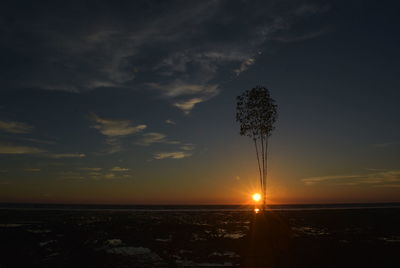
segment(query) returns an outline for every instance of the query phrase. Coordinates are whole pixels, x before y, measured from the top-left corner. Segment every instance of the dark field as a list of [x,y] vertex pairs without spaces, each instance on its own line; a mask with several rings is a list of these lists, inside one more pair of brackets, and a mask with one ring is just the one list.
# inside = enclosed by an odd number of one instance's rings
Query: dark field
[[270,211],[265,214],[241,211],[164,211],[94,210],[0,210],[0,267],[190,267],[216,267],[220,266],[259,267],[400,267],[400,208],[381,208],[377,209],[309,210],[301,211]]

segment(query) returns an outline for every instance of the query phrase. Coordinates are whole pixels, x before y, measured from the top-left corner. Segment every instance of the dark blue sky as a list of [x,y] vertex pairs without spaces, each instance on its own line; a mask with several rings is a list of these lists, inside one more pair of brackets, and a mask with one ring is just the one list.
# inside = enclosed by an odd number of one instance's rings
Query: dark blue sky
[[250,140],[239,136],[239,127],[235,120],[235,97],[245,90],[258,85],[267,86],[278,103],[279,121],[271,139],[268,200],[275,203],[400,201],[400,105],[399,52],[398,15],[399,5],[392,1],[238,1],[121,1],[66,2],[62,1],[34,2],[11,1],[2,3],[0,21],[0,202],[178,203],[230,203],[245,202],[257,183],[257,168]]

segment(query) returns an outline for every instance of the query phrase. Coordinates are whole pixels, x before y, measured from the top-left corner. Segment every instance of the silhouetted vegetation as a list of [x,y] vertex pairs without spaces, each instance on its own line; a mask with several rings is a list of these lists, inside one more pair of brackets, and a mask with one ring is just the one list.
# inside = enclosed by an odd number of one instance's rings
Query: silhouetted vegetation
[[255,86],[257,87],[245,91],[244,93],[237,97],[237,106],[236,119],[240,124],[240,135],[252,138],[254,142],[256,153],[260,179],[260,183],[263,199],[263,208],[265,207],[266,199],[267,160],[268,140],[272,133],[275,127],[275,123],[277,119],[277,106],[268,89],[261,86]]

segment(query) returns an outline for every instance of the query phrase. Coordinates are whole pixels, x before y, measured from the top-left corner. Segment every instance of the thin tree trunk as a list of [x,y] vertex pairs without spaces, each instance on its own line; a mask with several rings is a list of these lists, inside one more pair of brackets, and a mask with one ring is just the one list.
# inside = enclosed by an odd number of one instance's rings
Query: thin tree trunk
[[265,178],[263,182],[263,188],[264,186],[263,193],[263,204],[265,210],[266,202],[266,190],[267,176],[268,172],[267,167],[267,159],[268,143],[268,136],[266,136],[265,147],[265,165],[264,176]]
[[262,190],[264,186],[263,185],[263,174],[261,170],[259,155],[257,143],[255,138],[252,140],[254,140],[255,148],[256,149],[257,161],[259,170],[260,178],[260,186]]
[[264,149],[264,139],[263,135],[261,135],[261,139],[262,153],[262,168],[263,172],[262,177],[262,188],[263,204],[262,208],[264,211],[265,207],[265,194],[264,196],[265,188],[265,166]]

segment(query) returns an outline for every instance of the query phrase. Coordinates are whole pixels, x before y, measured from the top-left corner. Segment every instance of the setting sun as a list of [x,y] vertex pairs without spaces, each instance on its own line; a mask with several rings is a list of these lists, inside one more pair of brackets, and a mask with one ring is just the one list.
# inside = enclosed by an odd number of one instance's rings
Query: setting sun
[[256,202],[260,201],[261,197],[262,196],[258,193],[254,193],[252,196],[252,199]]

